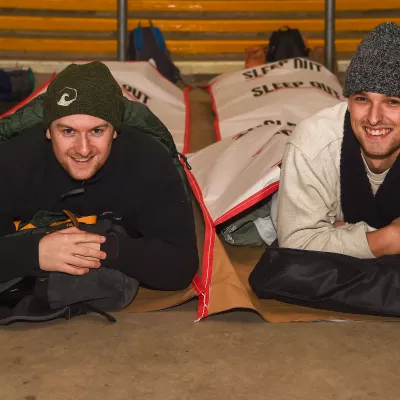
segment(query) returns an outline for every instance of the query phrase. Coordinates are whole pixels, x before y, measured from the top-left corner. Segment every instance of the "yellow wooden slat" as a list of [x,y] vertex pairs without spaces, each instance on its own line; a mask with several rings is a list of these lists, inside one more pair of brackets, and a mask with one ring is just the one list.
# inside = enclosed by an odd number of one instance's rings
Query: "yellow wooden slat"
[[[227,0],[223,1],[219,0],[202,0],[197,1],[181,0],[128,0],[128,7],[129,11],[137,11],[204,12],[270,12],[293,11],[324,11],[325,0]],[[103,11],[115,11],[117,6],[117,0],[88,0],[84,1],[80,0],[0,0],[0,8],[51,10]],[[336,9],[339,11],[400,9],[400,5],[398,0],[336,0]]]
[[96,53],[115,53],[117,48],[117,42],[113,40],[84,40],[62,39],[31,38],[0,37],[0,51],[15,51],[38,52],[58,52],[67,53],[72,52],[93,54]]
[[[269,43],[263,40],[240,40],[236,41],[222,40],[208,41],[204,40],[192,41],[169,40],[167,44],[171,52],[175,54],[186,54],[227,53],[243,53],[247,47],[258,45],[264,45]],[[353,39],[338,39],[335,41],[336,45],[336,52],[354,52],[361,40],[357,38]],[[307,43],[310,48],[318,47],[324,45],[324,39],[309,39]]]
[[[130,10],[135,11],[149,11],[212,12],[275,12],[298,11],[324,11],[325,7],[325,0],[237,0],[214,1],[210,0],[200,1],[195,1],[141,0],[129,2]],[[398,0],[383,0],[379,1],[373,0],[336,0],[336,10],[340,11],[353,10],[364,10],[391,9],[400,7]]]
[[[278,29],[286,25],[297,28],[303,31],[315,32],[324,30],[324,19],[305,19],[303,20],[154,20],[153,23],[165,32],[270,32]],[[0,30],[31,31],[54,31],[71,32],[75,31],[94,32],[111,32],[117,30],[117,21],[112,18],[96,18],[62,17],[18,16],[12,16],[0,15]],[[367,18],[363,19],[336,19],[336,31],[369,31],[381,23],[386,22],[387,18]],[[142,21],[135,19],[130,19],[128,25],[128,29],[134,29],[140,21],[143,26],[148,26],[148,21]],[[400,18],[391,18],[392,21],[400,25]]]
[[[35,38],[37,39],[23,38],[0,37],[0,51],[50,52],[75,53],[86,53],[90,54],[101,53],[116,53],[117,47],[117,42],[113,40],[83,40]],[[222,53],[243,53],[246,48],[255,45],[264,45],[269,42],[262,40],[240,40],[236,41],[224,40],[168,40],[167,44],[172,54],[200,54],[213,53],[217,54]],[[357,38],[350,39],[336,39],[336,48],[337,52],[354,52],[361,39]],[[312,39],[308,40],[308,47],[323,46],[323,39]]]

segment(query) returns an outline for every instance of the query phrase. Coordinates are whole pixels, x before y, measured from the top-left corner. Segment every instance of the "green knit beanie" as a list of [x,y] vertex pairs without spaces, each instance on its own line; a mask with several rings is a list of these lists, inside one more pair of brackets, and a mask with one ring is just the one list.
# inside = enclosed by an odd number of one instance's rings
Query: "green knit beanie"
[[44,99],[43,120],[46,130],[53,121],[66,116],[80,114],[90,115],[104,120],[108,122],[118,131],[122,124],[124,112],[124,107],[122,90],[115,80],[107,66],[100,62],[97,61],[85,64],[72,64],[67,67],[55,77],[48,87]]

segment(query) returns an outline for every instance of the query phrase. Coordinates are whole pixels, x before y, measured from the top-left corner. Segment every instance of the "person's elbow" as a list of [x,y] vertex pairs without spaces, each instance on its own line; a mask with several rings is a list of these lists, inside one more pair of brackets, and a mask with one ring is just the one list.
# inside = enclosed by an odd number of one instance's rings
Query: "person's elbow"
[[301,250],[308,250],[321,251],[321,249],[317,248],[316,249],[314,245],[313,247],[313,242],[308,242],[304,240],[301,241],[297,240],[292,240],[289,238],[286,240],[281,241],[280,243],[278,238],[279,247],[284,248],[294,249]]
[[286,236],[278,235],[278,239],[279,247],[284,248],[288,248],[306,250],[307,248],[307,241],[305,240],[299,240],[299,238],[292,235]]
[[318,245],[321,245],[316,238],[319,234],[318,230],[314,229],[284,229],[287,227],[279,226],[278,229],[278,239],[279,247],[284,248],[289,248],[303,250],[321,250]]
[[168,269],[169,273],[164,279],[162,285],[162,290],[173,291],[183,290],[189,287],[194,277],[198,270],[199,264],[199,259],[197,249],[193,248],[180,251],[175,257]]
[[309,228],[301,230],[296,230],[286,234],[278,233],[278,238],[279,246],[283,248],[288,248],[311,251],[330,252],[345,254],[342,241],[338,235],[335,228],[332,226],[317,228]]

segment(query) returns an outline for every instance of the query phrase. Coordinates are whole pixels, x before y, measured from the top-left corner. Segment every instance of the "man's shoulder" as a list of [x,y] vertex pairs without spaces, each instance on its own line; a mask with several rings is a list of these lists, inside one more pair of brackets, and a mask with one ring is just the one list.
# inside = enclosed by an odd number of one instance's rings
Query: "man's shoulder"
[[341,143],[343,136],[344,117],[347,109],[347,102],[342,102],[335,106],[321,110],[316,114],[301,121],[297,126],[290,137],[289,142],[307,156],[308,158],[313,159],[326,149],[331,143],[336,142]]
[[117,139],[116,146],[118,150],[117,151],[125,154],[129,159],[136,160],[145,160],[149,161],[154,157],[165,159],[171,159],[171,155],[167,147],[163,145],[159,139],[154,135],[132,127],[124,126],[119,137]]
[[47,147],[46,144],[46,139],[44,131],[40,124],[27,129],[23,130],[19,135],[0,145],[0,167],[4,172],[4,167],[13,170],[10,166],[27,165],[28,167],[36,160],[42,160]]
[[113,145],[112,156],[117,163],[118,174],[123,171],[123,179],[128,180],[131,185],[139,185],[143,188],[151,188],[158,187],[166,182],[180,180],[179,174],[168,149],[153,135],[134,128],[128,128],[122,130],[120,135]]
[[141,181],[158,179],[159,176],[173,175],[177,172],[173,162],[172,156],[166,146],[164,146],[156,136],[131,127],[124,127],[115,143],[115,151],[113,144],[114,157],[118,159],[119,166],[130,175],[136,176]]

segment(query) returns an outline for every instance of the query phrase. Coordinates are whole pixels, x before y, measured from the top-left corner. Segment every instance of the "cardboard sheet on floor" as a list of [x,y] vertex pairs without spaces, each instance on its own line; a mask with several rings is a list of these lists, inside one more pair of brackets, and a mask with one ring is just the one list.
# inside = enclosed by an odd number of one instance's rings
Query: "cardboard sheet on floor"
[[228,310],[245,308],[256,311],[267,321],[272,323],[285,322],[306,322],[329,321],[335,322],[356,321],[399,321],[399,319],[334,312],[293,305],[273,300],[259,300],[248,284],[248,278],[254,266],[263,253],[263,248],[237,247],[222,243],[218,237],[215,239],[214,266],[210,284],[210,299],[208,303],[207,316]]
[[[163,77],[151,63],[145,62],[105,62],[112,74],[123,90],[124,96],[131,100],[143,103],[164,123],[171,133],[179,152],[184,153],[188,151],[190,136],[190,114],[188,96],[189,88],[182,90]],[[46,69],[54,69],[54,75],[40,87],[29,97],[2,116],[4,116],[16,111],[18,109],[40,94],[45,92],[49,83],[53,77],[67,66],[70,62],[63,63],[47,64]],[[16,64],[20,67],[29,67],[29,61],[25,62],[21,61]],[[35,66],[33,70],[35,75]],[[75,62],[79,64],[83,62]]]

